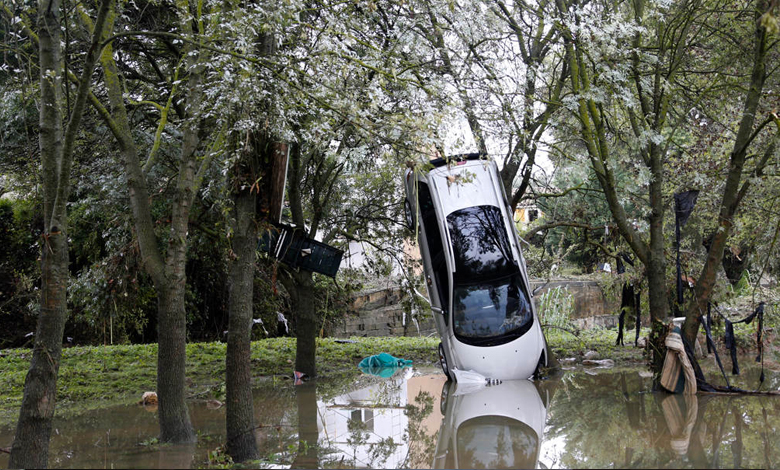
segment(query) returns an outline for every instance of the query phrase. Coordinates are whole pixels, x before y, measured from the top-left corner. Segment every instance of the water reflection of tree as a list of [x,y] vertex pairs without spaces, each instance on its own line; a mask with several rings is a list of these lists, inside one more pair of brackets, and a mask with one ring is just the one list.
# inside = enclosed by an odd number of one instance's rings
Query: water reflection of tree
[[[346,443],[351,453],[351,457],[344,456],[344,449],[337,449],[337,460],[327,459],[322,458],[322,448],[320,452],[320,462],[321,468],[381,468],[386,466],[387,461],[403,443],[395,440],[391,437],[381,437],[374,432],[372,420],[379,414],[385,412],[389,409],[400,407],[404,389],[405,378],[400,378],[391,379],[362,377],[360,387],[355,387],[354,381],[349,388],[360,389],[371,386],[372,392],[369,400],[355,403],[354,414],[347,422],[347,433]],[[366,456],[358,460],[358,453],[360,449],[366,450]],[[343,395],[345,390],[341,389],[336,394]],[[377,440],[371,443],[372,437]]]
[[[364,421],[359,418],[350,418],[347,423],[349,433],[346,441],[352,452],[352,459],[341,459],[337,468],[384,468],[388,459],[394,454],[396,450],[402,443],[396,441],[391,437],[383,437],[379,436],[379,440],[375,442],[369,442],[373,431],[368,425],[368,421]],[[357,454],[360,448],[367,448],[367,456],[365,460],[358,460]]]
[[429,468],[433,459],[437,442],[436,433],[429,434],[423,424],[424,420],[433,412],[434,399],[429,392],[420,391],[414,399],[413,402],[406,405],[406,414],[408,421],[408,427],[405,435],[405,439],[408,444],[408,453],[401,466],[404,468]]
[[298,428],[298,452],[296,457],[292,464],[292,468],[311,469],[319,468],[319,460],[318,447],[319,433],[317,423],[318,409],[317,405],[316,386],[314,383],[304,383],[295,387],[298,416],[297,422]]
[[670,396],[659,392],[650,392],[650,379],[641,379],[636,372],[601,373],[595,376],[581,373],[568,375],[561,385],[549,409],[545,440],[564,440],[563,449],[557,461],[545,463],[571,468],[619,466],[625,468],[657,468],[661,467],[696,468],[745,468],[752,467],[777,468],[779,451],[774,444],[780,425],[780,402],[772,397],[729,397],[697,396],[697,408],[687,450],[680,456],[672,448],[673,433],[688,425],[688,404],[680,403],[680,422],[670,422],[662,410],[661,401]]
[[[399,464],[399,468],[422,468],[429,467],[436,447],[436,436],[427,433],[423,425],[424,420],[432,413],[434,400],[428,392],[420,391],[412,403],[408,403],[405,408],[408,425],[402,442],[396,442],[392,437],[382,438],[376,442],[369,444],[370,433],[366,428],[365,423],[358,420],[349,420],[348,425],[349,432],[348,443],[353,449],[353,460],[347,464],[354,466],[357,464],[371,468],[384,468],[388,460],[404,442],[407,444],[408,452],[403,461]],[[358,447],[364,446],[368,444],[368,461],[362,462],[356,462],[355,457]]]
[[255,392],[255,422],[259,425],[255,431],[255,436],[258,442],[258,449],[261,455],[270,455],[277,459],[283,458],[291,447],[295,446],[297,442],[297,419],[296,390],[290,387],[279,387],[267,384]]

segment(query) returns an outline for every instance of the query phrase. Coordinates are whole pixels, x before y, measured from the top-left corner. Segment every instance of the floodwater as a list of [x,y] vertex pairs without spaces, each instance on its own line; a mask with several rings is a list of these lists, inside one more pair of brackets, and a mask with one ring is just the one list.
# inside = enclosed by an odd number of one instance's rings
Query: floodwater
[[[780,428],[780,396],[681,396],[652,391],[652,380],[640,365],[634,368],[588,368],[570,365],[548,379],[535,382],[511,381],[491,386],[449,383],[437,369],[404,369],[389,378],[366,376],[345,383],[323,380],[296,386],[288,380],[264,383],[255,390],[256,437],[266,467],[281,468],[659,468],[779,468],[780,450],[777,445]],[[172,468],[205,467],[220,464],[220,447],[224,440],[224,407],[215,409],[206,402],[193,401],[190,410],[200,440],[195,446],[162,446],[155,443],[157,412],[135,405],[107,408],[57,419],[51,445],[50,468]],[[758,370],[744,366],[745,370],[736,385],[753,389],[757,383]],[[780,374],[768,371],[763,390],[777,390],[780,386]],[[10,446],[14,427],[0,427],[0,447]],[[0,454],[0,467],[7,466],[7,455]]]

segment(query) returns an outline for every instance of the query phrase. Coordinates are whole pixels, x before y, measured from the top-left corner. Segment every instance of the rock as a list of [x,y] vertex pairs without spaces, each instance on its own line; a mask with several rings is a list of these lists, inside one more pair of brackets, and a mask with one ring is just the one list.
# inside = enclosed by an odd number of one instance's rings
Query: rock
[[571,363],[576,362],[576,358],[572,357],[568,357],[570,358],[563,358],[558,361],[561,363]]
[[640,378],[653,378],[654,374],[652,371],[648,371],[644,370],[638,372]]
[[218,400],[214,399],[211,399],[206,402],[206,407],[211,410],[215,410],[218,409],[223,406],[223,403]]
[[598,360],[586,359],[582,361],[583,365],[595,366],[607,368],[610,367],[614,367],[615,363],[612,359],[604,359]]
[[138,403],[145,406],[150,405],[158,405],[158,398],[156,392],[151,391],[143,392],[142,399]]
[[646,349],[647,345],[647,339],[646,337],[642,337],[638,339],[637,343],[637,347],[641,349]]
[[137,403],[144,406],[145,411],[152,412],[156,412],[158,408],[158,398],[156,392],[148,391],[143,394],[141,400]]
[[594,360],[599,358],[600,356],[598,352],[591,350],[584,353],[584,359],[589,360]]

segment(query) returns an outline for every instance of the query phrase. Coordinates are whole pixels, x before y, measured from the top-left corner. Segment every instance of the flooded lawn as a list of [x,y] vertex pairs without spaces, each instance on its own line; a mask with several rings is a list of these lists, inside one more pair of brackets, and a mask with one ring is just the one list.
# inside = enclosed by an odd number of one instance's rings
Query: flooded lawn
[[[303,468],[606,468],[777,468],[780,463],[780,450],[776,445],[780,422],[780,397],[706,396],[686,397],[651,391],[652,381],[641,366],[634,368],[585,369],[578,365],[540,382],[515,381],[489,386],[448,383],[437,369],[406,369],[389,378],[364,376],[347,384],[323,380],[294,387],[289,380],[265,384],[255,391],[256,437],[267,466]],[[133,405],[101,409],[57,420],[51,444],[50,461],[51,468],[171,468],[202,467],[222,462],[219,447],[224,441],[224,408],[213,409],[206,401],[191,403],[192,418],[200,436],[198,446],[161,446],[156,444],[157,412]],[[747,368],[737,385],[752,389],[757,382],[757,370]],[[780,374],[768,372],[764,389],[777,390],[780,385]],[[11,446],[13,427],[1,427],[0,447]],[[7,454],[1,454],[0,466],[7,466]]]

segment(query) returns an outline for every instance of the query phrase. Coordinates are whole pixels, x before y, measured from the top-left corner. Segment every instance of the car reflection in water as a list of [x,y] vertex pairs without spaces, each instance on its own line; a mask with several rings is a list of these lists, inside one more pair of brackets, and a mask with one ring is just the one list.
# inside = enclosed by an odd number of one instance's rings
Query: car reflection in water
[[449,381],[443,385],[441,407],[444,414],[432,468],[536,468],[546,419],[547,391],[539,389],[529,380],[513,380],[490,386]]

